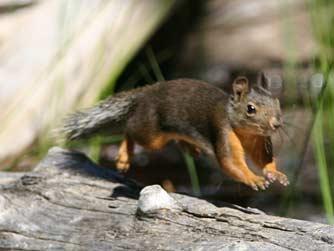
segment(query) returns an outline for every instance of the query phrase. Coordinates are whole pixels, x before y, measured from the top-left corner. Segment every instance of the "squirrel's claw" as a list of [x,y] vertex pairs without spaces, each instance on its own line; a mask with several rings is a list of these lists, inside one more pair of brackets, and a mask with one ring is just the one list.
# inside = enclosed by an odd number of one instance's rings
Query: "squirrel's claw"
[[276,174],[272,173],[273,172],[268,172],[266,175],[266,176],[270,183],[272,183],[276,181]]
[[270,182],[266,180],[265,183],[266,188],[268,188],[270,184]]
[[264,190],[269,186],[269,184],[265,179],[264,177],[254,175],[254,176],[248,179],[245,183],[253,189],[253,190],[258,191],[259,189]]
[[289,185],[289,181],[286,175],[283,173],[276,170],[274,171],[265,171],[264,174],[269,181],[270,182],[272,183],[276,181],[276,180],[281,184],[285,186]]
[[280,177],[282,178],[278,179],[281,184],[285,186],[289,185],[289,181],[286,175],[282,174],[284,175]]

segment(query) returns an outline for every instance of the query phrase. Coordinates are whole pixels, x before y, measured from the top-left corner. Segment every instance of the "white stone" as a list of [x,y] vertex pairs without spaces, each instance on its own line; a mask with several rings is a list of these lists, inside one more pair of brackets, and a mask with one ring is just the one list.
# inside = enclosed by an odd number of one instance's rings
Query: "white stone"
[[152,213],[158,211],[162,209],[166,209],[176,211],[181,211],[182,209],[178,202],[170,196],[169,195],[160,185],[152,185],[146,187],[141,190],[140,195],[138,202],[138,210],[143,213]]

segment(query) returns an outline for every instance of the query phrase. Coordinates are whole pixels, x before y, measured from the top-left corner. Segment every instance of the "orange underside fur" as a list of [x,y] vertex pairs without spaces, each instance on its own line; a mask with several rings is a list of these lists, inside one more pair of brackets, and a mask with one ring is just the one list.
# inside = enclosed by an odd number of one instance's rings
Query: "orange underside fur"
[[[276,165],[274,160],[270,163],[266,163],[265,160],[264,137],[255,135],[251,135],[240,131],[235,132],[232,130],[227,134],[230,151],[228,155],[221,158],[217,156],[222,168],[233,178],[238,181],[240,181],[251,186],[264,186],[265,181],[263,177],[256,176],[248,167],[245,160],[245,153],[249,154],[257,167],[269,169],[276,172]],[[199,149],[201,148],[200,144],[193,139],[187,136],[175,133],[159,133],[149,141],[142,145],[144,148],[152,150],[158,150],[165,146],[170,140],[177,140],[185,143],[195,149]],[[133,140],[127,137],[122,142],[118,153],[116,165],[119,170],[126,171],[129,167],[133,152]]]
[[276,165],[274,157],[272,161],[273,162],[268,162],[267,158],[266,154],[267,155],[265,148],[265,137],[260,135],[249,134],[247,133],[243,130],[237,130],[236,132],[242,143],[243,148],[244,148],[246,153],[250,156],[253,162],[258,168],[264,169],[269,169],[273,171],[276,170]]
[[146,145],[144,147],[151,150],[156,150],[160,149],[166,145],[169,141],[174,140],[185,142],[195,147],[196,147],[200,148],[200,144],[195,140],[185,135],[174,133],[162,133],[158,134]]
[[264,148],[265,144],[265,140],[264,136],[256,135],[245,132],[245,130],[236,130],[236,134],[238,135],[239,141],[240,142],[241,142],[242,146],[247,154],[251,157],[255,165],[259,167],[259,168],[263,168],[266,163],[263,163],[265,156],[266,153]]
[[[190,151],[199,153],[201,148],[200,144],[190,137],[183,135],[175,133],[160,133],[153,137],[152,137],[150,141],[144,143],[146,144],[140,144],[145,148],[151,150],[157,150],[163,148],[169,141],[174,140],[184,142],[187,147]],[[116,158],[116,166],[118,170],[123,171],[128,170],[130,162],[132,158],[133,152],[133,147],[134,143],[133,140],[128,137],[125,137],[120,146],[118,154]]]
[[236,130],[235,133],[232,129],[228,134],[228,140],[231,151],[227,158],[225,157],[221,159],[221,165],[233,178],[253,187],[256,191],[258,187],[262,189],[268,186],[267,181],[261,176],[256,176],[247,166],[245,159],[245,153],[247,153],[251,158],[256,166],[261,169],[265,177],[271,182],[278,180],[281,184],[286,185],[290,184],[285,174],[277,170],[275,158],[272,157],[266,150],[265,142],[266,138],[263,136],[248,134],[241,130]]
[[[220,159],[221,166],[230,176],[236,180],[244,183],[250,186],[255,187],[261,187],[263,190],[265,187],[265,180],[263,177],[257,176],[249,169],[246,163],[245,159],[245,155],[248,149],[245,149],[236,133],[233,130],[229,131],[227,136],[228,138],[229,149],[230,149],[229,153],[224,156]],[[251,154],[253,152],[248,152]]]

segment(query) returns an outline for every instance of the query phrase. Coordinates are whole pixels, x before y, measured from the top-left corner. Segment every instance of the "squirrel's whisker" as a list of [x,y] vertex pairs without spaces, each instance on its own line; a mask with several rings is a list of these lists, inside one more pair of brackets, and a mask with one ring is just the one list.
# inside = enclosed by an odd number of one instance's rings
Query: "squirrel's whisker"
[[302,129],[300,127],[296,126],[296,125],[289,122],[283,121],[283,124],[286,126],[291,127],[295,129]]
[[280,130],[278,130],[279,137],[280,139],[279,148],[278,152],[280,152],[282,149],[284,141],[284,139],[282,135],[282,131]]
[[291,117],[295,117],[296,113],[294,109],[290,110],[289,112],[285,112],[282,117],[285,118]]
[[288,133],[284,127],[283,125],[281,128],[282,131],[293,144],[293,145],[297,147],[297,144],[293,139]]

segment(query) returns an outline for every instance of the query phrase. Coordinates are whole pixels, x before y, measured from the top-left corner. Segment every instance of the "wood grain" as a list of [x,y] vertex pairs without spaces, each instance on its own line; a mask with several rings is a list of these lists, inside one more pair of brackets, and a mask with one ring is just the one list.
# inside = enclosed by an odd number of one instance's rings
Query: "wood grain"
[[31,173],[0,173],[0,250],[160,250],[323,250],[334,250],[334,227],[322,224],[278,217],[267,215],[258,210],[231,206],[219,208],[204,200],[179,194],[169,194],[182,206],[182,210],[158,210],[149,214],[137,214],[138,195],[141,188],[134,182],[113,171],[96,165],[82,154],[63,150],[59,148],[52,148],[46,157]]

